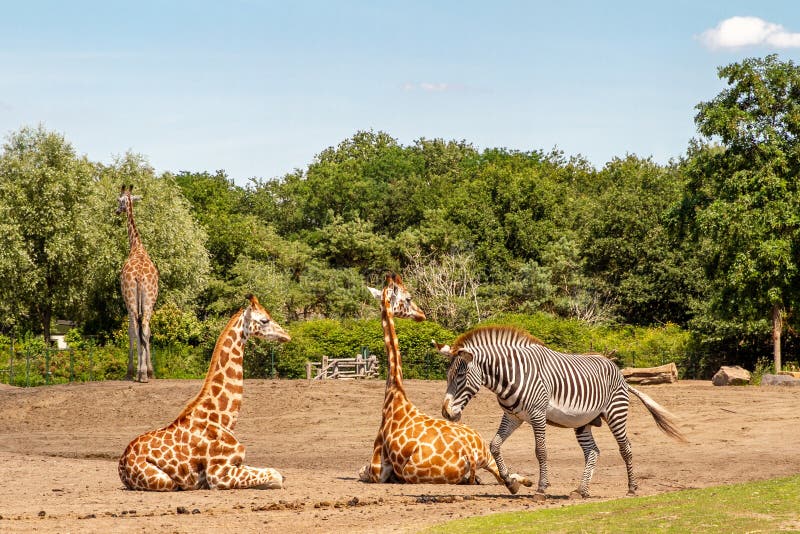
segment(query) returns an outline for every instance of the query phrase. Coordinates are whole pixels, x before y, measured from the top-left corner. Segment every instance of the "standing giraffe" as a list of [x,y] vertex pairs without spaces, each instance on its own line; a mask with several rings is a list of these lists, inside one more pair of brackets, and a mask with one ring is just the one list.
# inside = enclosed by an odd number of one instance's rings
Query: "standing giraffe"
[[126,378],[133,379],[134,373],[134,351],[136,347],[138,358],[136,379],[141,382],[145,382],[154,377],[150,346],[150,320],[158,293],[159,274],[142,243],[140,236],[135,224],[133,212],[133,203],[142,197],[132,195],[132,184],[126,188],[123,184],[118,202],[117,214],[126,212],[130,252],[121,272],[120,279],[123,299],[128,312],[129,354],[128,368]]
[[246,342],[250,335],[280,342],[290,342],[290,337],[270,316],[253,295],[247,295],[250,305],[234,314],[218,338],[201,391],[169,426],[140,435],[131,442],[119,460],[118,469],[121,480],[128,489],[158,491],[251,488],[266,489],[283,487],[284,478],[276,469],[251,467],[244,464],[245,448],[233,434],[242,400],[243,388],[243,353]]
[[425,320],[425,315],[412,300],[399,275],[388,274],[383,292],[369,287],[373,295],[381,301],[381,316],[388,362],[388,372],[380,429],[375,441],[371,463],[362,467],[358,474],[362,482],[385,482],[469,484],[479,483],[476,478],[476,470],[483,468],[489,471],[513,493],[517,493],[520,483],[530,487],[531,481],[514,474],[507,484],[503,481],[487,445],[477,432],[464,425],[430,417],[420,412],[406,396],[402,382],[402,365],[394,323],[394,316],[413,319],[417,321]]

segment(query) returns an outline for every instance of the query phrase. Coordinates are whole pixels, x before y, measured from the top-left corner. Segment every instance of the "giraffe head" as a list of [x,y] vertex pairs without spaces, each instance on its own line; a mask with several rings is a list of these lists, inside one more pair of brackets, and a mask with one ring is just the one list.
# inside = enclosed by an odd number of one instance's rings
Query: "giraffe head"
[[248,294],[246,297],[250,303],[243,311],[243,333],[245,338],[253,336],[283,343],[291,340],[290,335],[279,325],[273,320],[268,312],[258,301],[254,295]]
[[437,344],[434,340],[433,345],[439,353],[447,357],[450,361],[447,373],[447,388],[442,410],[442,414],[445,419],[452,421],[459,421],[463,410],[472,398],[479,390],[483,382],[483,375],[480,366],[475,364],[473,354],[462,348],[453,351],[450,346]]
[[127,186],[127,187],[123,184],[121,187],[121,191],[120,195],[118,199],[118,206],[116,210],[116,214],[124,213],[127,212],[129,206],[132,206],[135,201],[141,200],[142,197],[137,195],[137,196],[132,195],[132,185]]
[[398,274],[390,273],[385,276],[387,277],[383,291],[370,287],[368,288],[373,296],[380,301],[388,300],[391,311],[394,317],[406,318],[410,318],[416,321],[422,321],[426,319],[425,315],[413,301],[409,291],[404,286],[401,278]]

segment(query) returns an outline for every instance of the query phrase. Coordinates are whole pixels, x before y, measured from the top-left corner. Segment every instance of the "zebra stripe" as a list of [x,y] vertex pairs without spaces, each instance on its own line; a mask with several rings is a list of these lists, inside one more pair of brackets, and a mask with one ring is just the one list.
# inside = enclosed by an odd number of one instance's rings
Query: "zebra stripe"
[[686,441],[672,420],[672,415],[645,394],[628,385],[616,365],[605,357],[598,355],[565,354],[549,349],[539,340],[524,331],[510,327],[480,327],[460,336],[450,349],[451,361],[448,371],[448,385],[442,412],[449,420],[458,420],[462,411],[481,386],[485,386],[496,394],[504,414],[497,433],[492,441],[491,449],[504,480],[509,475],[499,447],[524,421],[531,424],[535,433],[536,453],[540,469],[538,491],[543,492],[549,486],[545,437],[546,424],[575,429],[576,438],[584,453],[585,465],[582,481],[576,492],[588,497],[588,485],[592,477],[599,450],[592,436],[591,426],[599,426],[604,419],[616,440],[627,470],[629,494],[635,494],[637,486],[632,465],[632,453],[626,430],[630,391],[643,402],[661,430],[677,440]]

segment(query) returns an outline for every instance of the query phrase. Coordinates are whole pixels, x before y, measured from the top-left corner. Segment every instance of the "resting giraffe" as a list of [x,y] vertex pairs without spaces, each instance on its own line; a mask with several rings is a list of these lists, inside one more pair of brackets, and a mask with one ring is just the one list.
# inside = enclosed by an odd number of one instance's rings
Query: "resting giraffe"
[[183,410],[175,421],[164,428],[143,434],[129,444],[119,461],[118,469],[121,480],[128,489],[159,491],[202,489],[267,488],[283,488],[284,477],[275,469],[244,466],[245,448],[233,434],[242,400],[243,386],[243,350],[249,335],[286,343],[291,338],[270,316],[254,296],[248,295],[249,305],[232,316],[227,325],[218,338],[204,383],[200,392]]
[[129,318],[128,332],[129,336],[129,358],[126,379],[133,379],[134,373],[133,361],[135,347],[138,355],[136,377],[138,381],[145,382],[154,377],[150,348],[150,319],[158,294],[159,274],[143,245],[134,221],[133,203],[142,197],[132,195],[132,184],[126,189],[123,184],[118,202],[117,214],[125,212],[127,217],[127,228],[130,246],[129,255],[122,269],[120,277],[121,290]]
[[388,371],[381,425],[375,441],[371,463],[362,467],[358,475],[362,482],[385,482],[471,484],[480,483],[476,478],[476,470],[483,468],[489,471],[514,494],[518,491],[520,483],[530,487],[533,482],[513,474],[508,483],[503,482],[487,444],[477,432],[464,425],[430,417],[420,412],[406,396],[402,382],[402,365],[394,323],[394,316],[422,321],[426,317],[412,300],[399,275],[389,274],[383,291],[370,288],[373,295],[381,301],[381,315],[388,361]]

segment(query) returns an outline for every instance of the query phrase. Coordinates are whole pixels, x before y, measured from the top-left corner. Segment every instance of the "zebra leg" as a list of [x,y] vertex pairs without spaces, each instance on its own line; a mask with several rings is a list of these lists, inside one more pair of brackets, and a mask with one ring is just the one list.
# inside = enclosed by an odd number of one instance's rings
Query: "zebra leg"
[[500,479],[512,494],[516,494],[519,490],[520,481],[515,477],[511,476],[502,456],[501,447],[505,441],[521,424],[521,420],[504,412],[500,425],[496,434],[493,438],[490,444],[490,451],[496,463]]
[[547,454],[545,438],[546,424],[546,415],[544,411],[535,413],[531,415],[531,424],[534,430],[535,444],[535,451],[539,466],[540,471],[537,492],[542,493],[550,486],[547,462]]
[[633,456],[630,442],[627,436],[627,432],[626,428],[628,404],[625,403],[624,410],[620,410],[612,413],[607,414],[606,420],[610,429],[618,444],[620,453],[626,465],[628,481],[628,496],[635,496],[638,486],[633,468]]
[[575,429],[576,438],[583,451],[585,460],[585,466],[582,479],[579,487],[570,495],[573,496],[589,497],[588,485],[592,478],[598,456],[600,451],[595,442],[592,433],[590,424]]

